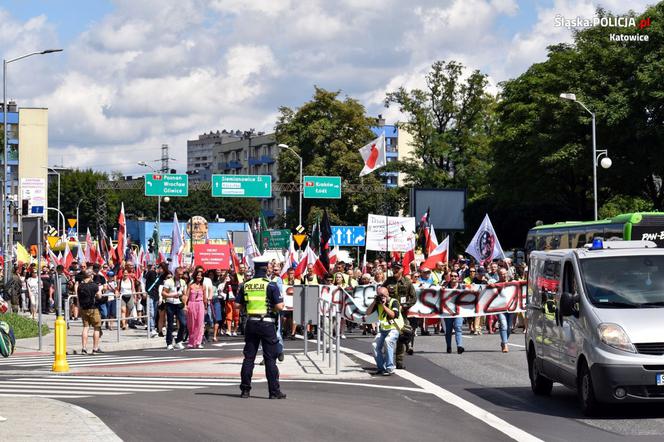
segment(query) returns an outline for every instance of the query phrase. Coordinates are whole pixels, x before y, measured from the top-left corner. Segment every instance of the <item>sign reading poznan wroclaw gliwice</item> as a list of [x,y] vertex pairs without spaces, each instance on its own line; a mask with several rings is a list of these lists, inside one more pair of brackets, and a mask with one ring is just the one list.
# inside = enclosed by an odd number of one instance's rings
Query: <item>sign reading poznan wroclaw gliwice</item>
[[367,250],[382,251],[392,251],[405,252],[411,250],[415,241],[416,229],[415,217],[393,217],[381,215],[368,214],[366,245]]
[[182,197],[188,196],[188,176],[185,174],[174,174],[148,173],[145,176],[145,196],[159,196]]

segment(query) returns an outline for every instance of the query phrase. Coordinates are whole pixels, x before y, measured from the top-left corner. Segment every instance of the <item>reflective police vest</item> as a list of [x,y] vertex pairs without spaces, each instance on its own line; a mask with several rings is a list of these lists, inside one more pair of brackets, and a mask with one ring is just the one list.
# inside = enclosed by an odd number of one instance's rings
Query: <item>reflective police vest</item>
[[[397,315],[393,318],[389,318],[386,313],[382,304],[377,306],[378,310],[378,316],[381,330],[390,330],[395,329],[400,330],[404,325],[404,321],[398,307],[397,310]],[[397,303],[396,299],[390,298],[388,303],[388,307],[390,310],[394,310],[394,304]]]
[[267,288],[270,281],[266,278],[255,278],[244,283],[244,297],[246,305],[247,314],[259,316],[268,314],[267,295]]

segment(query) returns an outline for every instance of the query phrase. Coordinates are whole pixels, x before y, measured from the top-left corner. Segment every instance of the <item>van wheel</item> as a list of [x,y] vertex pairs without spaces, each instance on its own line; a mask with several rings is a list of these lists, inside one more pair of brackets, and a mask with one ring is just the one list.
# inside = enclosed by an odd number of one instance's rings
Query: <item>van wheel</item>
[[535,395],[544,395],[542,396],[550,395],[553,387],[553,381],[545,377],[540,373],[536,363],[534,350],[530,350],[528,353],[529,376],[532,390]]
[[591,374],[586,362],[583,362],[578,373],[578,395],[581,408],[585,416],[595,416],[599,411],[600,405],[595,396]]

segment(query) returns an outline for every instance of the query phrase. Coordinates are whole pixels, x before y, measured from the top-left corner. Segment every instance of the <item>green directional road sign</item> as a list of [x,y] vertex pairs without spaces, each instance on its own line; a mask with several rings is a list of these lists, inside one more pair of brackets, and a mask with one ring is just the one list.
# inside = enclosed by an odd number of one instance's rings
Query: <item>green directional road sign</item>
[[159,196],[180,197],[184,197],[188,196],[188,175],[184,174],[173,174],[147,173],[145,176],[145,196]]
[[272,178],[270,175],[212,175],[212,184],[211,189],[213,197],[236,197],[259,198],[271,198],[272,194],[271,190]]
[[304,189],[304,198],[336,199],[341,199],[341,177],[306,176],[303,177]]

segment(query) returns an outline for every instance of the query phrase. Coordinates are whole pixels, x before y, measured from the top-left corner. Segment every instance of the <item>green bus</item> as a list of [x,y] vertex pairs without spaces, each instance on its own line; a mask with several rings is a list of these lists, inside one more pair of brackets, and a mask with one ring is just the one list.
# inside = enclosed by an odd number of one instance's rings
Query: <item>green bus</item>
[[664,247],[664,212],[638,212],[636,213],[621,214],[611,218],[587,222],[574,221],[560,222],[553,224],[537,226],[529,230],[526,241],[525,250],[527,254],[534,250],[547,250],[582,247],[586,244],[592,242],[593,238],[600,237],[606,240],[613,238],[618,238],[626,240],[652,240],[660,247]]

